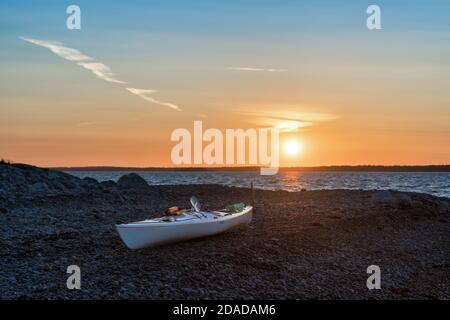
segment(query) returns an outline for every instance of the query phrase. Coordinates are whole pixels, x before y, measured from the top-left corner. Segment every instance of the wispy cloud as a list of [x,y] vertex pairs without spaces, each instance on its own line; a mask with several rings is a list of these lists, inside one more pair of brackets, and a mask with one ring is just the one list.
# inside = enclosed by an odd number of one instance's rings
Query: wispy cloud
[[93,58],[86,55],[78,50],[73,48],[67,47],[58,42],[54,41],[40,40],[23,37],[21,39],[28,42],[48,49],[57,55],[67,60],[75,62],[80,66],[90,71],[99,78],[105,81],[115,83],[126,83],[122,81],[115,78],[115,75],[108,66],[100,62],[95,62]]
[[78,62],[78,66],[79,65],[86,69],[90,71],[99,78],[108,82],[125,84],[126,82],[116,79],[114,74],[109,67],[102,63],[98,62]]
[[19,37],[23,40],[28,42],[48,49],[57,55],[67,60],[72,61],[90,61],[94,59],[86,55],[75,49],[63,46],[61,43],[54,41],[40,40],[23,37]]
[[240,71],[245,71],[262,72],[284,72],[288,71],[284,69],[264,68],[246,67],[228,67],[227,69],[231,70]]
[[174,104],[167,102],[160,101],[149,96],[149,95],[154,93],[158,91],[154,90],[144,89],[130,88],[126,88],[128,91],[134,94],[147,101],[160,105],[165,106],[178,111],[181,111],[181,108]]
[[[336,119],[338,117],[329,113],[313,112],[301,112],[293,110],[292,106],[275,106],[271,106],[272,110],[265,110],[266,105],[258,106],[259,110],[254,110],[254,108],[247,108],[243,105],[240,109],[236,111],[242,115],[248,117],[249,121],[254,124],[260,126],[273,127],[277,128],[282,132],[286,132],[297,131],[312,126],[317,123]],[[275,107],[276,111],[272,111],[274,107]],[[298,110],[298,107],[294,108]]]
[[[113,71],[106,65],[100,62],[95,61],[93,58],[88,56],[76,49],[64,46],[59,42],[55,41],[41,40],[24,37],[19,38],[28,42],[48,49],[63,59],[75,62],[80,66],[92,72],[96,76],[101,79],[108,82],[121,84],[125,84],[127,82],[117,79]],[[154,90],[130,88],[125,88],[130,92],[149,102],[160,105],[165,106],[181,112],[181,108],[174,104],[168,102],[160,101],[149,96],[151,94],[157,92]],[[79,125],[89,125],[93,123],[83,124],[83,123]]]

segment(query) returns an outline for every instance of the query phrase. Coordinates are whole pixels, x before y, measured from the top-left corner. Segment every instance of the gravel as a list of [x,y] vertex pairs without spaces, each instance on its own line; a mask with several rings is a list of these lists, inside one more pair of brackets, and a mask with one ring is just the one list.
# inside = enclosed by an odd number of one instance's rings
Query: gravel
[[[79,179],[60,172],[32,167],[1,164],[0,170],[0,299],[450,299],[450,200],[424,194],[389,191],[328,190],[296,192],[256,190],[256,211],[250,226],[216,236],[159,247],[132,251],[124,246],[114,228],[115,223],[157,216],[166,208],[172,206],[189,207],[189,197],[196,194],[207,209],[219,208],[234,202],[251,202],[249,189],[211,185],[151,186],[144,188],[137,177],[124,180],[131,190],[133,181],[140,185],[138,193],[125,190],[113,182],[98,183],[92,179]],[[81,290],[69,290],[66,286],[68,265],[78,265],[81,269]],[[381,290],[368,290],[366,269],[371,265],[378,265],[381,270]]]

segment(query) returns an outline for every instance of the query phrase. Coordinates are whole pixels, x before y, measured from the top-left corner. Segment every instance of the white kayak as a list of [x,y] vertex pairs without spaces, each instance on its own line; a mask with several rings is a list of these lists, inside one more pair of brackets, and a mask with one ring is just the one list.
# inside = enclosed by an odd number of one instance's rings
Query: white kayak
[[241,211],[235,212],[216,211],[208,212],[192,210],[177,216],[163,217],[125,224],[118,224],[116,227],[121,238],[128,248],[133,249],[137,249],[145,247],[149,247],[201,237],[215,235],[239,226],[247,224],[251,221],[253,208],[252,206],[245,206]]

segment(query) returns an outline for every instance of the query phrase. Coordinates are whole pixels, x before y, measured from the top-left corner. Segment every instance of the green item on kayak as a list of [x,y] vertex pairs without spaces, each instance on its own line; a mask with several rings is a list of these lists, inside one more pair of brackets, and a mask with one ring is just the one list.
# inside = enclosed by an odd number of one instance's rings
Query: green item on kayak
[[245,207],[245,204],[243,203],[234,203],[236,204],[227,205],[225,209],[226,211],[233,212],[238,212],[242,211]]

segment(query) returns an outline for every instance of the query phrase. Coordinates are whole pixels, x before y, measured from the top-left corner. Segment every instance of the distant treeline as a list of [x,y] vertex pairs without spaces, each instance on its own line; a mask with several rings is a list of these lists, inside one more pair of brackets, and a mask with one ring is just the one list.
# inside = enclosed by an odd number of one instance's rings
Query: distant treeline
[[[278,170],[283,171],[314,172],[450,172],[450,165],[434,165],[412,166],[389,166],[367,165],[362,165],[360,166],[328,166],[306,167],[283,167]],[[100,166],[91,166],[89,167],[63,167],[51,168],[53,169],[65,171],[215,171],[248,172],[259,171],[261,167],[211,167],[207,168],[203,167],[180,167],[176,168],[168,167],[122,167]]]

